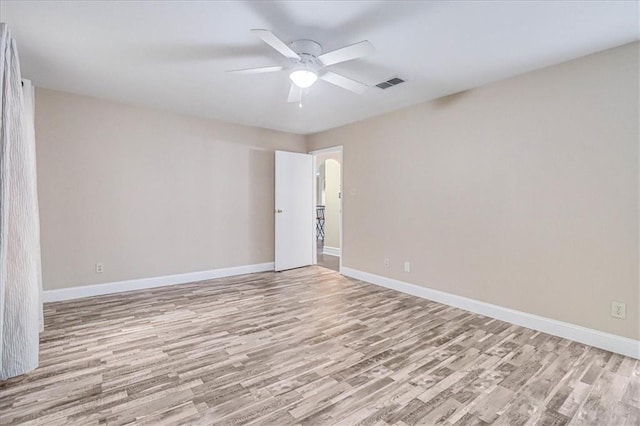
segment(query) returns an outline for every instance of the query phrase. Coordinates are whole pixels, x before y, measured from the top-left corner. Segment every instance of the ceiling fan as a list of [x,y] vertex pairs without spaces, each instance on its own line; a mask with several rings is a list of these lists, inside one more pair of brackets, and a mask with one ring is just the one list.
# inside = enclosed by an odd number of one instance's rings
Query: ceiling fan
[[289,77],[292,82],[288,97],[288,102],[298,102],[301,108],[303,92],[310,87],[319,79],[361,95],[369,86],[345,76],[326,70],[328,66],[367,56],[375,51],[374,46],[368,41],[363,41],[325,53],[322,52],[322,46],[315,41],[302,39],[287,44],[270,31],[263,29],[253,29],[252,32],[270,46],[291,61],[291,65],[287,67],[281,66],[271,66],[227,71],[238,74],[252,74],[274,72],[285,70],[289,71]]

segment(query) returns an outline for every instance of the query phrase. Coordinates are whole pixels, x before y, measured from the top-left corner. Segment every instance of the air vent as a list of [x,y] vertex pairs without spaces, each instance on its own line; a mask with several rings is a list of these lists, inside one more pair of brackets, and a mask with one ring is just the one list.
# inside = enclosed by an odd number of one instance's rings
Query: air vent
[[375,85],[381,89],[386,89],[388,88],[399,84],[404,82],[406,81],[397,77],[395,77],[391,79],[380,83]]

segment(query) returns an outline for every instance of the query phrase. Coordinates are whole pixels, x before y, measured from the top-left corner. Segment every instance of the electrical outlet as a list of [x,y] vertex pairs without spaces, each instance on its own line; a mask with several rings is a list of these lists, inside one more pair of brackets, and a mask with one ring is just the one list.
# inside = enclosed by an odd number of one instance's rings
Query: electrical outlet
[[626,304],[621,302],[613,301],[611,303],[611,316],[615,318],[626,319]]
[[102,263],[96,263],[95,266],[95,272],[98,273],[103,273],[104,271],[104,267]]
[[410,262],[409,261],[405,261],[404,264],[404,271],[406,272],[410,272],[411,270]]
[[389,258],[385,258],[384,261],[384,267],[389,268],[390,266],[390,260]]

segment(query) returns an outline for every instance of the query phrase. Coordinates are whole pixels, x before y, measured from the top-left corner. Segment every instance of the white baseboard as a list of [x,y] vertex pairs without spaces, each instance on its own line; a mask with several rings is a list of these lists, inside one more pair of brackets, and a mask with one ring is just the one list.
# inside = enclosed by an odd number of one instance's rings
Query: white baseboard
[[346,276],[409,294],[455,307],[493,318],[585,344],[634,358],[640,359],[640,341],[548,318],[511,309],[464,297],[369,273],[343,266],[341,273]]
[[331,255],[336,256],[340,256],[341,250],[340,252],[340,248],[331,247],[325,246],[323,246],[323,254]]
[[212,279],[274,270],[274,262],[263,263],[203,271],[148,278],[138,279],[91,285],[52,290],[45,290],[43,293],[43,302],[53,302],[107,294],[166,286],[171,285],[188,283]]

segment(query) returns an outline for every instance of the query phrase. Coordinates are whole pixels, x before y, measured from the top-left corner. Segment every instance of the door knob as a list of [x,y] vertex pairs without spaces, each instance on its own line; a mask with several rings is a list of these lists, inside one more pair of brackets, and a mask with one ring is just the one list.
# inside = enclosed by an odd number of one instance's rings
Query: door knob
[[278,210],[277,208],[276,213],[283,213],[283,210],[279,209]]

